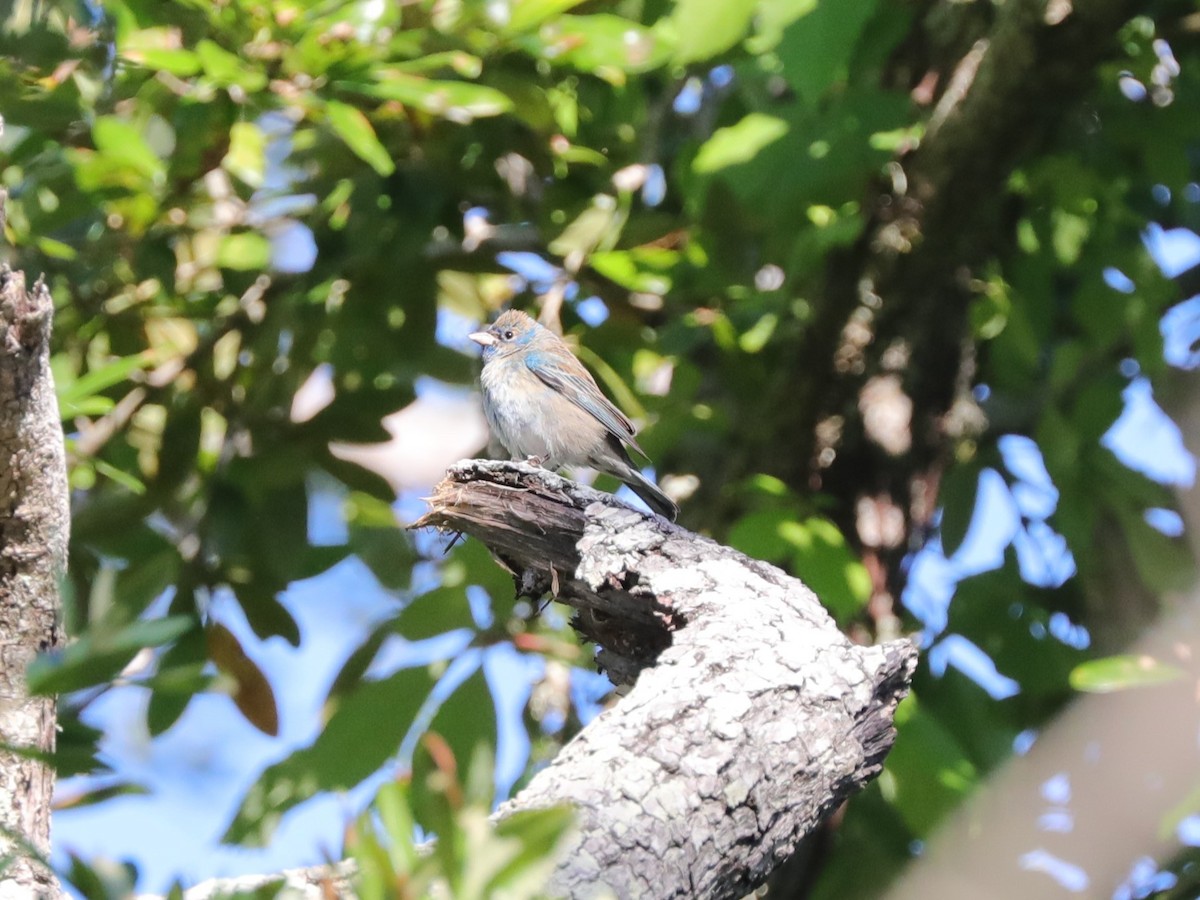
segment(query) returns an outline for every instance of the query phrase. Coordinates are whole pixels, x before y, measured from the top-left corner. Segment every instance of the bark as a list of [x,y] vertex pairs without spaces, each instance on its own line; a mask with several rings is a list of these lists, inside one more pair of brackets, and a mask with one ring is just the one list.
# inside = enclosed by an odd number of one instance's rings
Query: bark
[[58,581],[65,569],[69,520],[63,436],[49,364],[49,340],[53,307],[49,292],[40,281],[27,292],[23,275],[4,266],[0,268],[0,738],[3,761],[0,769],[0,856],[13,860],[0,876],[0,898],[42,897],[59,893],[53,874],[28,851],[45,856],[49,851],[53,768],[8,748],[24,748],[43,753],[53,751],[55,738],[55,699],[27,695],[24,670],[37,653],[56,647],[60,643]]
[[908,640],[869,647],[853,645],[843,636],[811,590],[779,570],[550,473],[517,463],[468,461],[453,466],[431,501],[431,512],[419,523],[460,530],[486,543],[511,571],[524,594],[550,593],[576,610],[574,626],[601,646],[596,660],[626,695],[581,732],[500,814],[566,802],[576,808],[578,832],[547,890],[553,896],[592,897],[610,890],[618,896],[739,898],[760,885],[829,812],[878,773],[895,737],[891,719],[911,677],[918,652]]

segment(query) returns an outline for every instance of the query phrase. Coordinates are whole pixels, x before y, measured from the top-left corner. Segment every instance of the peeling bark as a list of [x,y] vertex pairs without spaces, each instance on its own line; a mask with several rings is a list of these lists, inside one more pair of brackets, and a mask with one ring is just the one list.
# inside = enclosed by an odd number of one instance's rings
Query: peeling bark
[[520,591],[536,595],[556,587],[556,599],[576,609],[575,627],[601,645],[596,661],[627,694],[586,728],[498,814],[567,802],[576,808],[578,831],[547,890],[552,896],[591,897],[611,890],[618,896],[738,898],[757,887],[834,808],[878,773],[895,737],[891,717],[908,686],[918,653],[908,640],[869,647],[850,644],[805,585],[770,566],[550,473],[518,463],[466,461],[453,466],[431,500],[431,511],[418,524],[461,530],[485,542],[513,573]]
[[[27,292],[23,275],[0,266],[0,743],[43,753],[53,751],[55,738],[55,706],[53,698],[27,696],[24,670],[36,654],[60,643],[58,581],[65,570],[69,517],[63,436],[49,363],[49,340],[53,305],[48,291],[40,281]],[[49,854],[53,769],[43,763],[0,748],[0,857],[15,857],[0,875],[0,898],[42,897],[59,894],[54,876],[29,853]]]

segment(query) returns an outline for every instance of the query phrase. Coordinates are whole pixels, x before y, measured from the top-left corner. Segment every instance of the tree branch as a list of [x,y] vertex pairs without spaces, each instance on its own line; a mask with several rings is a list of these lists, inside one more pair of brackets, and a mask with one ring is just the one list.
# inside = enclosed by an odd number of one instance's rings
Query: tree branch
[[894,738],[892,715],[908,687],[918,652],[908,640],[868,648],[849,643],[809,589],[779,570],[657,518],[628,508],[612,497],[523,464],[471,460],[456,464],[436,490],[429,513],[418,523],[463,531],[483,541],[512,572],[523,594],[549,591],[576,610],[575,627],[602,646],[596,659],[627,695],[588,726],[498,814],[568,802],[576,808],[578,832],[547,890],[553,895],[589,896],[605,885],[619,896],[740,897],[757,886],[829,812],[878,773]]
[[36,654],[60,643],[58,580],[65,570],[69,517],[63,436],[49,363],[49,340],[53,303],[42,281],[27,292],[23,275],[0,265],[0,739],[4,760],[0,768],[0,857],[16,857],[0,875],[0,897],[45,897],[59,894],[53,874],[24,852],[24,846],[48,855],[53,769],[43,763],[9,751],[13,747],[45,752],[53,751],[56,723],[54,698],[27,696],[25,669]]

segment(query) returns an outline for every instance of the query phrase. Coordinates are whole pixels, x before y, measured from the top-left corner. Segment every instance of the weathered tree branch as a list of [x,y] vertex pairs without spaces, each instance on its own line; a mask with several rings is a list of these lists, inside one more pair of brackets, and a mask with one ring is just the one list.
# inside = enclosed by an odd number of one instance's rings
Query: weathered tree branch
[[738,897],[755,888],[829,812],[878,773],[895,737],[891,718],[916,665],[916,648],[906,640],[867,648],[848,642],[808,588],[776,569],[563,478],[519,463],[466,461],[453,466],[431,500],[431,511],[418,523],[460,530],[485,542],[512,572],[522,593],[550,593],[576,610],[575,626],[601,646],[597,661],[628,694],[581,732],[501,813],[567,802],[576,807],[579,832],[548,889],[551,894],[586,898],[608,887],[619,896]]
[[55,706],[53,698],[27,696],[25,668],[37,653],[55,647],[60,641],[58,580],[65,569],[69,516],[63,436],[49,363],[49,339],[53,306],[49,292],[40,281],[27,292],[23,275],[0,266],[0,739],[5,757],[0,772],[0,857],[15,857],[0,875],[0,899],[57,896],[54,875],[24,852],[27,846],[42,854],[49,854],[53,769],[41,762],[12,753],[8,746],[45,752],[53,750],[55,737]]

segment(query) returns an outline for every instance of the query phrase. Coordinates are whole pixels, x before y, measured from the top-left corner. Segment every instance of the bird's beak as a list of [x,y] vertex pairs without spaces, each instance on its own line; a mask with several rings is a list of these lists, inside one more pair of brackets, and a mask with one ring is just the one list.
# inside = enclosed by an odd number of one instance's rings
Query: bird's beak
[[494,346],[497,342],[497,338],[488,332],[484,331],[468,334],[469,339],[484,347]]

